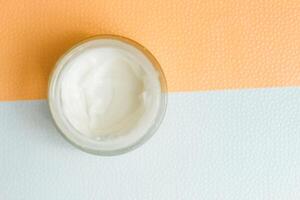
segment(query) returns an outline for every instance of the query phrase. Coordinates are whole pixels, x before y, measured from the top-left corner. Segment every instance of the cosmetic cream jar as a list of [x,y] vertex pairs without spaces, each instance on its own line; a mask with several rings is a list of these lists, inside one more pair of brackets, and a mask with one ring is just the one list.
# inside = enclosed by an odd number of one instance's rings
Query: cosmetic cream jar
[[100,155],[114,155],[127,152],[141,145],[151,137],[159,126],[165,114],[167,102],[167,90],[165,77],[158,62],[152,54],[144,47],[138,43],[132,40],[121,36],[111,35],[101,35],[89,38],[77,44],[65,53],[57,62],[49,80],[48,95],[48,100],[51,113],[57,127],[64,137],[75,146],[87,152]]

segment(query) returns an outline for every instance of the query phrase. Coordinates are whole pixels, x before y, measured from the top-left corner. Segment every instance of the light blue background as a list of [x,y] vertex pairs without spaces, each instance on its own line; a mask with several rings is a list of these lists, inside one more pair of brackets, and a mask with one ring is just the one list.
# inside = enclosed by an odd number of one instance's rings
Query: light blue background
[[183,93],[170,93],[167,115],[159,131],[144,145],[134,151],[121,156],[109,157],[101,157],[87,154],[78,150],[65,141],[58,133],[54,127],[45,101],[25,101],[0,103],[0,200],[33,200],[37,199],[50,200],[76,200],[111,199],[115,200],[126,199],[163,199],[248,200],[272,199],[293,200],[300,199],[300,88],[282,88],[280,89],[265,89]]

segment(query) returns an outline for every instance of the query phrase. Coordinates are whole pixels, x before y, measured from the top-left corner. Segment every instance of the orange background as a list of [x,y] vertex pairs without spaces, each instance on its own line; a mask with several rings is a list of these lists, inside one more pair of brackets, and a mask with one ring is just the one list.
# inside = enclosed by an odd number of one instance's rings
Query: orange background
[[149,1],[133,0],[55,0],[48,1],[34,0],[21,1],[17,0],[0,0],[0,100],[36,99],[46,97],[48,75],[58,57],[66,50],[77,42],[85,38],[96,34],[109,33],[123,35],[131,38],[143,44],[156,56],[165,71],[170,91],[182,91],[239,88],[282,86],[291,86],[300,85],[300,1],[271,0],[267,1],[257,0],[236,0],[232,1],[208,0],[190,0],[186,1],[178,0],[153,0]]

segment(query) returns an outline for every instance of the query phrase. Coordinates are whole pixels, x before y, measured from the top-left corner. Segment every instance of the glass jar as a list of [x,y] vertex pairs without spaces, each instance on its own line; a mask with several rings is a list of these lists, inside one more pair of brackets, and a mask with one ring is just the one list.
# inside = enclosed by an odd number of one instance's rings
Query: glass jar
[[[151,53],[144,47],[140,44],[132,40],[122,36],[112,35],[98,35],[80,42],[66,52],[57,62],[51,75],[50,74],[48,89],[48,102],[53,119],[59,131],[70,143],[84,151],[95,154],[107,156],[121,154],[134,149],[145,142],[156,132],[164,117],[167,104],[167,86],[164,74],[159,63]],[[148,120],[149,121],[143,119],[145,114],[143,113],[134,125],[127,131],[128,133],[120,135],[116,134],[110,135],[109,134],[104,137],[93,138],[82,133],[67,118],[63,108],[63,104],[61,98],[62,93],[61,86],[65,76],[69,73],[70,63],[72,61],[78,56],[90,49],[106,46],[110,46],[114,47],[116,44],[119,48],[132,54],[132,56],[139,56],[151,65],[151,70],[156,72],[159,82],[159,93],[156,109]],[[142,120],[144,120],[142,125]]]

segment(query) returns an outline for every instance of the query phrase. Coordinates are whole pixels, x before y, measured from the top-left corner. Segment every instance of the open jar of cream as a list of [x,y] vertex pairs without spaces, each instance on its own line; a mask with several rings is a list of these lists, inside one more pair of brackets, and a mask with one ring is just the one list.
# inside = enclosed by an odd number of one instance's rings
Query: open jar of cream
[[83,150],[92,153],[102,155],[114,155],[124,153],[135,148],[143,143],[152,136],[160,124],[164,116],[166,107],[167,97],[167,89],[164,75],[159,64],[152,54],[143,46],[132,40],[121,36],[109,35],[99,35],[80,42],[64,54],[57,62],[49,81],[48,96],[49,107],[55,123],[64,137],[73,144]]

